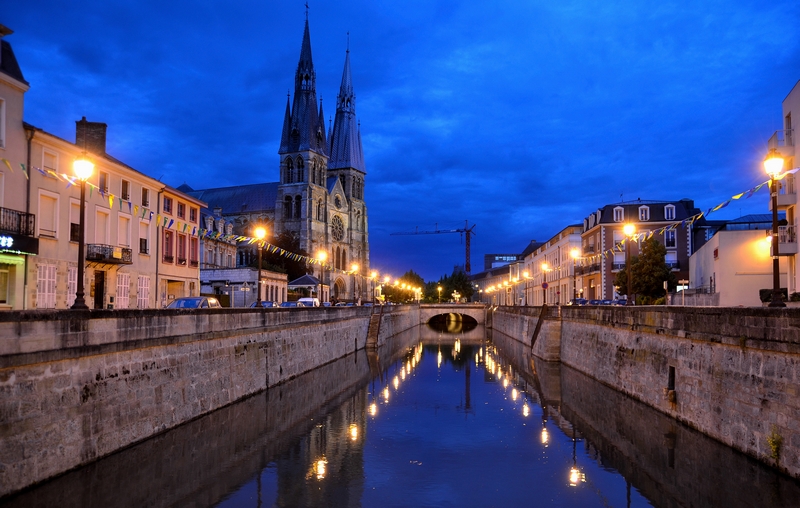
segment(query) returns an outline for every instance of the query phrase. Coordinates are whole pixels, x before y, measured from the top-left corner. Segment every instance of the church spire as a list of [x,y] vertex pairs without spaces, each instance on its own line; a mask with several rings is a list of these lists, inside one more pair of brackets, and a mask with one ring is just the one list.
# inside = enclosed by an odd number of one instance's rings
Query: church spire
[[331,135],[329,169],[350,168],[356,169],[364,173],[366,172],[363,157],[359,130],[356,118],[355,105],[355,95],[353,90],[350,66],[349,47],[348,42],[342,79],[338,96],[336,114]]
[[282,131],[281,140],[279,149],[279,153],[284,153],[289,150],[289,146],[291,130],[291,121],[290,100],[290,96],[287,92],[287,100]]
[[306,18],[299,60],[295,75],[295,88],[290,115],[289,126],[284,121],[284,127],[279,154],[292,153],[311,150],[321,154],[327,154],[327,141],[325,134],[324,122],[319,116],[316,95],[316,76],[313,64],[311,48],[309,22]]

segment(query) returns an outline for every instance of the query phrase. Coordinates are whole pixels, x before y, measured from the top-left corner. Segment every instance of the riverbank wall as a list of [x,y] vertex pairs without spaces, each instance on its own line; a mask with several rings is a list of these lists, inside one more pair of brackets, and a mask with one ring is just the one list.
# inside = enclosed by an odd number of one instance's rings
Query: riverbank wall
[[[695,308],[671,307],[561,307],[556,315],[548,314],[542,328],[550,326],[550,333],[540,345],[541,335],[532,349],[532,355],[550,361],[554,359],[691,427],[727,445],[800,479],[800,312],[794,309],[744,308]],[[492,318],[493,331],[521,339],[528,348],[539,317],[539,308],[501,307],[494,310]],[[551,326],[554,320],[561,326]]]
[[[16,491],[95,460],[286,381],[364,348],[372,308],[343,308],[259,310],[255,309],[198,310],[32,311],[0,313],[0,496]],[[419,306],[401,306],[385,310],[379,337],[379,345],[419,324]]]

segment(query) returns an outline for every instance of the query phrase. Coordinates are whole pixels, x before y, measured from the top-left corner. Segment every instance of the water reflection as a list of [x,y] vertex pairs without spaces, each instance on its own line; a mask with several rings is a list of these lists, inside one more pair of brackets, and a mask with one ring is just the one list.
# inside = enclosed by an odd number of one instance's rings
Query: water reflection
[[457,335],[422,327],[397,337],[375,354],[362,351],[69,474],[6,501],[7,506],[525,506],[797,506],[800,490],[795,482],[566,367],[531,358],[522,343],[501,335],[487,338],[482,328]]

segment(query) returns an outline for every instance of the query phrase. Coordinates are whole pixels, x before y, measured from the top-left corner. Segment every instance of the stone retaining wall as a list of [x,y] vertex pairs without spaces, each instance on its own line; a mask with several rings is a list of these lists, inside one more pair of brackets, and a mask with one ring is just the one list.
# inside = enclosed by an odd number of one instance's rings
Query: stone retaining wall
[[[194,310],[40,311],[0,313],[0,496],[15,491],[94,460],[319,367],[364,347],[371,308],[263,309]],[[403,306],[386,311],[381,331],[382,340],[419,325],[418,306]]]
[[[493,330],[518,340],[523,340],[529,347],[541,312],[541,307],[510,306],[512,307],[500,307],[495,311],[491,313],[491,326]],[[559,361],[561,344],[561,324],[558,307],[548,307],[545,318],[532,351],[533,355],[548,361]]]
[[[800,479],[800,312],[794,309],[742,308],[633,307],[562,307],[560,359],[563,363],[684,423],[711,437]],[[494,312],[493,325],[505,334],[520,337],[528,343],[536,318],[522,308],[504,307]],[[782,442],[778,458],[768,442],[778,436]],[[542,356],[537,344],[533,354]],[[674,384],[670,392],[670,377]]]

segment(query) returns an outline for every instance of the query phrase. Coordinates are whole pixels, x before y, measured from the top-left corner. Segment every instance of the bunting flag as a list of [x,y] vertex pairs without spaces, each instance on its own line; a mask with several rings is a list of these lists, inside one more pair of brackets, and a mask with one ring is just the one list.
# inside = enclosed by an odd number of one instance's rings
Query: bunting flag
[[12,173],[14,172],[11,164],[7,159],[3,158],[2,157],[2,162],[7,166]]
[[25,174],[26,180],[29,180],[29,176],[25,165],[26,164],[20,163],[24,176]]

